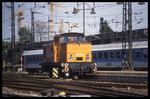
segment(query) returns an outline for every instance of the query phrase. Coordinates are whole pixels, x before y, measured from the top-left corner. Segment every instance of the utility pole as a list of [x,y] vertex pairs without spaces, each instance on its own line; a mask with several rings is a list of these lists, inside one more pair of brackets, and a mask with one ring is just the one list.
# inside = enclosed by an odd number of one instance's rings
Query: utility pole
[[48,17],[48,42],[49,40],[49,22],[50,20],[48,15]]
[[[132,50],[132,7],[131,2],[123,2],[123,17],[122,32],[122,51],[123,55],[122,60],[122,66],[124,70],[125,66],[127,66],[129,70],[133,70],[133,61],[132,57],[133,59],[132,55],[133,57],[132,53],[133,55]],[[129,52],[127,52],[127,45],[129,49]]]
[[83,33],[85,36],[85,2],[83,2]]
[[[14,17],[18,16],[18,32],[21,25],[21,22],[23,18],[22,15],[24,12],[24,10],[21,10],[21,5],[17,6],[19,7],[19,9],[18,13],[15,14],[10,16],[10,18],[14,18],[12,17],[16,18]],[[20,36],[18,35],[19,40],[20,40]]]
[[[18,17],[18,32],[21,25],[21,14],[19,14]],[[17,6],[19,7],[19,11],[20,11],[21,5]],[[19,39],[20,41],[20,38]]]
[[[132,45],[132,2],[118,2],[116,3],[120,5],[123,4],[123,20],[122,24],[123,22],[122,27],[122,51],[123,55],[122,60],[122,66],[124,70],[124,67],[128,65],[128,69],[130,70],[134,70],[133,62],[133,58]],[[137,4],[141,5],[145,4],[144,2],[140,2]],[[126,50],[127,45],[129,49],[128,54],[127,52],[127,48]],[[126,44],[128,41],[128,45]]]
[[31,13],[31,43],[35,42],[35,38],[34,27],[34,14],[42,14],[39,12],[35,12],[31,10],[33,9],[30,9]]
[[129,43],[128,41],[129,45],[129,70],[133,70],[134,69],[133,64],[133,58],[132,45],[132,3],[130,2],[128,2],[128,20],[129,24],[128,22],[129,36]]
[[[21,22],[23,18],[22,15],[24,12],[24,10],[21,11],[21,5],[17,6],[19,7],[18,18],[18,32],[21,26]],[[20,40],[20,36],[18,35],[19,40]]]
[[126,55],[127,55],[126,47],[127,39],[127,32],[126,34],[127,30],[127,24],[126,26],[127,18],[127,14],[126,16],[127,12],[126,13],[127,9],[126,6],[127,8],[127,4],[125,1],[123,4],[123,17],[122,30],[122,54],[123,52],[122,56],[123,54],[122,59],[122,68],[124,71],[125,66],[128,66],[125,64],[128,60]]
[[34,41],[34,13],[35,12],[31,11],[31,43],[35,42]]
[[14,17],[11,17],[11,33],[12,31],[11,36],[12,40],[11,38],[12,46],[12,70],[15,66],[15,17],[13,16],[14,14],[14,2],[11,2],[11,15]]

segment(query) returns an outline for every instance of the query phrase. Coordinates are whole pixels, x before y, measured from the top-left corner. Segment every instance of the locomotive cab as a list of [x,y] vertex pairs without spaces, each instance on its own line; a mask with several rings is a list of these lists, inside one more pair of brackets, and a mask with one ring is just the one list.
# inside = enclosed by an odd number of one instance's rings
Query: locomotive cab
[[[74,75],[83,75],[84,73],[96,71],[97,70],[96,65],[92,63],[91,48],[91,43],[85,40],[85,38],[84,34],[80,33],[63,33],[63,34],[55,36],[54,39],[54,41],[50,44],[43,46],[43,54],[44,52],[43,58],[43,62],[41,65],[44,71],[45,71],[49,72],[51,77],[56,76],[58,76],[55,78],[59,78],[61,76],[65,77],[66,76],[70,77]],[[53,74],[53,68],[57,68],[54,70],[55,74]]]
[[60,58],[61,62],[89,62],[93,61],[91,59],[91,43],[86,41],[85,42],[85,38],[83,34],[79,33],[64,33],[66,34],[62,34],[60,37],[61,52],[60,55],[61,55]]

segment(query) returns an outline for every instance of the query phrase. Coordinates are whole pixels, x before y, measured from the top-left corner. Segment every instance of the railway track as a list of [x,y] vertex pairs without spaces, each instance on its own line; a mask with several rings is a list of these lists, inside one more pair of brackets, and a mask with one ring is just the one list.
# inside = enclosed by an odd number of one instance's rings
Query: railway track
[[38,97],[36,96],[31,96],[25,95],[21,95],[9,94],[4,93],[3,92],[2,97]]
[[112,82],[107,82],[93,81],[88,81],[82,80],[78,80],[73,82],[79,82],[79,83],[84,85],[85,84],[89,86],[94,86],[92,87],[96,86],[95,87],[97,86],[102,87],[112,87],[125,88],[129,87],[137,89],[142,88],[147,88],[149,87],[145,84],[140,83],[142,84],[131,83],[126,83]]
[[[71,82],[75,82],[78,83],[85,85],[85,84],[89,86],[94,86],[92,87],[96,86],[95,87],[97,86],[102,87],[114,87],[123,88],[127,88],[128,87],[137,89],[142,88],[147,88],[148,87],[147,84],[141,83],[130,83],[124,82],[126,83],[112,82],[103,82],[99,81],[95,80],[97,81],[93,80],[95,81],[91,80],[92,81],[86,80],[81,79],[79,80],[75,80]],[[38,78],[35,74],[35,76],[22,76],[20,77],[31,79],[36,79],[40,80],[38,79],[45,80],[50,78],[47,76],[41,76],[43,77],[38,76]],[[61,83],[59,82],[55,82],[51,81],[51,83]]]
[[[74,81],[76,82],[70,81],[72,82],[67,82],[55,80],[45,81],[47,80],[42,80],[35,78],[21,77],[17,77],[14,75],[13,75],[14,77],[5,75],[2,79],[3,85],[3,86],[8,87],[15,88],[23,90],[31,90],[35,91],[39,93],[44,90],[52,88],[54,88],[60,91],[64,91],[68,94],[89,94],[94,97],[118,97],[123,96],[138,97],[142,97],[146,95],[134,94],[136,93],[123,92],[109,89],[103,88],[101,87],[103,86],[97,86],[96,84],[87,82],[79,81]],[[100,85],[99,83],[98,85]]]
[[[116,87],[125,88],[129,87],[134,88],[139,88],[137,89],[141,88],[145,88],[149,87],[145,84],[141,83],[126,83],[112,82],[106,82],[94,81],[90,81],[79,79],[81,80],[74,80],[70,82],[74,82],[79,83],[84,85],[85,85],[85,84],[89,86],[93,86],[94,88],[94,86],[105,87]],[[24,78],[22,79],[27,78],[31,80],[33,79],[37,79],[40,80],[38,79],[44,80],[45,78],[45,80],[50,78],[48,76],[46,77],[47,76],[43,77],[38,77],[34,76],[36,77],[27,76],[23,76],[18,78]],[[55,82],[51,81],[51,83],[62,83],[59,81],[60,82]]]

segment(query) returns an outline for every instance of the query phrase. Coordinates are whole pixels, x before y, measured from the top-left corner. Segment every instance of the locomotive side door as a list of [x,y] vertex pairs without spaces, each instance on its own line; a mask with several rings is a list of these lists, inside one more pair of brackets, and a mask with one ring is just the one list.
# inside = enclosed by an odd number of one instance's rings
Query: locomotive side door
[[54,48],[52,43],[49,48],[48,46],[49,50],[48,49],[50,56],[50,62],[54,62]]

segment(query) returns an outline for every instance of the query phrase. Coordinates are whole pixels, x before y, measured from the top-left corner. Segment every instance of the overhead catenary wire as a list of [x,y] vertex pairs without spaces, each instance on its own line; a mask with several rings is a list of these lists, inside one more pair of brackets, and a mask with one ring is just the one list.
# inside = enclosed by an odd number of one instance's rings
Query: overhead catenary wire
[[5,1],[4,3],[7,8],[11,8],[11,6],[8,6]]
[[[96,16],[94,17],[98,17],[100,16]],[[109,5],[108,3],[107,7]],[[46,5],[45,3],[44,5]],[[71,17],[73,17],[72,15]],[[37,10],[38,10],[38,9],[37,8]],[[81,12],[81,14],[82,14],[82,13]],[[79,14],[78,13],[78,15],[79,15]]]
[[[72,16],[70,17],[74,17],[76,16]],[[100,16],[96,16],[94,17],[98,17]],[[83,14],[81,13],[82,14],[77,14],[79,15]],[[118,12],[118,14],[119,14],[119,13]],[[79,16],[79,18],[80,18],[80,17]]]
[[[67,12],[69,12],[68,15],[69,13],[69,17],[66,17],[66,16],[65,12],[63,16],[63,13],[57,10],[57,14],[56,12],[54,13],[58,15],[56,15],[58,20],[58,18],[62,18],[67,21],[67,20],[71,20],[69,21],[71,25],[71,23],[77,23],[76,20],[76,19],[81,18],[83,17],[81,15],[83,14],[81,10],[80,13],[76,15],[71,15],[70,11],[71,13],[73,9],[67,9]],[[117,15],[119,18],[121,15],[121,13],[118,13],[118,15],[115,11],[114,14],[108,14],[110,13],[103,15],[105,14],[101,15],[91,16],[87,14],[86,17],[87,18],[94,18],[95,16],[95,27],[99,27],[98,26],[99,21],[97,21],[101,16],[106,17],[106,21],[107,20],[110,18],[111,15],[112,18]],[[108,9],[108,10],[116,6],[117,8],[117,5],[112,3],[113,4],[105,4],[105,5],[97,4],[100,2],[96,3],[98,2],[95,2],[95,9],[98,13],[102,11],[104,11]],[[46,18],[44,19],[44,17],[46,17],[50,14],[44,13],[48,10],[50,9],[47,9],[48,6],[44,7],[46,8],[40,9],[38,9],[39,8],[42,6],[47,4],[46,2],[45,4],[43,3],[41,4],[40,2],[39,5],[38,4],[36,8],[37,8],[38,12],[40,10],[40,11],[43,10],[42,13],[43,11],[43,20],[45,20]],[[145,12],[147,11],[147,8],[141,8],[143,9],[137,8],[139,9],[135,9],[134,8],[133,13],[137,13],[141,11],[143,12],[143,14],[147,14],[149,12]],[[26,13],[24,15],[25,20],[22,21],[26,21],[30,22],[30,20],[29,20],[31,15],[30,15]],[[24,7],[26,7],[25,9],[26,11],[29,10],[29,7],[28,8],[26,4],[24,4]],[[137,18],[137,14],[136,16],[137,20],[132,20],[135,24],[138,19],[140,19],[138,16]],[[148,19],[144,20],[144,22],[142,22],[134,26],[139,26],[137,25],[144,23],[146,21],[148,21],[146,20]],[[147,16],[143,16],[142,14],[138,14],[142,16],[140,17],[144,19]],[[82,23],[82,19],[77,21],[79,22],[80,26]],[[58,3],[62,4],[60,3],[64,4],[68,4],[64,2],[58,2]],[[30,4],[33,8],[34,6],[34,5],[29,3],[28,4],[30,7]],[[112,24],[111,21],[107,21],[110,22],[111,23],[109,24],[113,26],[113,22]],[[3,6],[4,4],[5,6],[8,5],[9,6],[7,2],[6,3],[6,5],[5,4],[4,2]],[[89,23],[93,28],[94,30],[93,24],[90,24],[90,21]],[[38,17],[34,20],[41,20],[39,19],[38,18]],[[87,28],[89,28],[88,25],[87,26],[86,24]],[[121,24],[121,20],[117,20],[120,21]],[[140,26],[142,27],[145,25]],[[72,2],[69,3],[72,4]],[[41,16],[40,14],[39,17]],[[97,6],[99,5],[99,7]],[[56,19],[55,21],[57,21]],[[119,8],[119,5],[118,6]]]

